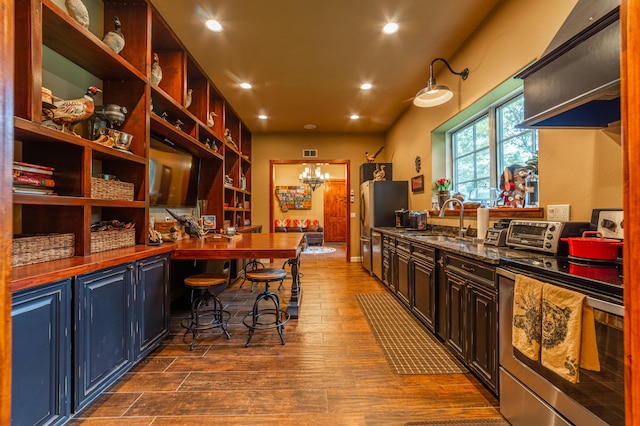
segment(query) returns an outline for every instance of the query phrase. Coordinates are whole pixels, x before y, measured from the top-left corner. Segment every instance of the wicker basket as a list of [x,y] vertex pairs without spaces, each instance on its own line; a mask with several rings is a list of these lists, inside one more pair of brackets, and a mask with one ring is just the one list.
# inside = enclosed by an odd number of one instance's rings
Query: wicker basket
[[91,253],[96,253],[111,250],[135,246],[135,228],[127,229],[91,232]]
[[134,197],[134,184],[130,183],[113,180],[104,180],[106,179],[91,177],[91,198],[96,199],[121,200],[133,201]]
[[72,233],[64,234],[51,234],[45,235],[23,236],[16,235],[13,240],[12,247],[12,267],[16,267],[38,263],[73,257],[75,253],[75,235]]

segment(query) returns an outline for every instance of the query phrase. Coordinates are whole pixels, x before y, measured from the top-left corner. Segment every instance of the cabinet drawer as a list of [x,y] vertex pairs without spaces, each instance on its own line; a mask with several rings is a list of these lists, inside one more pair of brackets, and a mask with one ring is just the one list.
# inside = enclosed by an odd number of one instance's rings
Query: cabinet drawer
[[398,240],[396,244],[396,249],[404,251],[408,253],[410,252],[410,243],[407,241],[402,240]]
[[427,259],[433,261],[435,257],[435,249],[430,247],[417,244],[412,244],[412,254],[416,257]]
[[496,287],[495,278],[495,267],[477,262],[464,257],[447,254],[446,257],[446,262],[447,268],[453,268],[457,269],[459,273],[468,277],[479,279],[484,283],[492,287]]

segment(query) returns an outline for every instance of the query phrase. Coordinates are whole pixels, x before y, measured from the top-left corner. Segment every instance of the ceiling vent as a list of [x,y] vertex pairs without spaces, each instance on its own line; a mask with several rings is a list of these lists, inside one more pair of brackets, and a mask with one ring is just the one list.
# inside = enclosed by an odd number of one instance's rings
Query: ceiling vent
[[317,158],[318,156],[318,150],[316,149],[304,149],[302,153],[302,157],[305,158]]

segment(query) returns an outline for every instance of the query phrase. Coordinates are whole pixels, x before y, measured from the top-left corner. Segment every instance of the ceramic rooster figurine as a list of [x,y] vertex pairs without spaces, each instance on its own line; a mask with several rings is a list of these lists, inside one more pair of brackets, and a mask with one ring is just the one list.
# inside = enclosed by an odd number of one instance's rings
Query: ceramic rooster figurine
[[[56,109],[53,110],[53,116],[52,121],[57,124],[62,125],[63,133],[68,125],[90,118],[93,114],[95,109],[94,100],[95,95],[102,90],[92,86],[87,89],[85,94],[82,98],[69,100],[63,100],[55,103]],[[70,132],[77,136],[76,132]]]
[[153,62],[151,68],[151,73],[150,77],[151,79],[151,83],[158,85],[162,79],[163,75],[162,74],[162,70],[159,63],[159,58],[157,54],[158,53],[153,53]]
[[189,236],[201,239],[206,233],[193,217],[184,215],[180,216],[168,209],[166,209],[169,214],[181,224],[184,228],[184,230]]
[[109,47],[117,53],[119,53],[123,49],[125,45],[125,41],[124,36],[121,30],[121,23],[118,17],[116,15],[114,18],[114,30],[109,31],[103,38],[103,42]]
[[374,154],[372,155],[367,152],[365,152],[365,154],[367,161],[371,163],[375,162],[376,157],[377,157],[384,148],[384,146],[383,146]]
[[89,19],[89,15],[87,9],[82,0],[65,0],[65,5],[70,16],[74,19],[81,25],[86,28],[88,28],[90,20]]

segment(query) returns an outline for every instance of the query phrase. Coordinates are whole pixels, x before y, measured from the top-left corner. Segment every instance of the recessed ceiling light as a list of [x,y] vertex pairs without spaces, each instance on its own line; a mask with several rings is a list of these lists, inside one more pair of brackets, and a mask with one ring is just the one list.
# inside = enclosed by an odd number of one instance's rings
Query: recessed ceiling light
[[397,23],[393,22],[388,22],[383,28],[383,33],[386,34],[392,34],[398,31],[399,27],[399,26]]
[[264,114],[261,114],[257,117],[262,120],[266,120],[268,117],[268,116]]
[[368,90],[372,88],[372,84],[370,83],[364,83],[359,87],[363,90]]
[[252,87],[252,85],[251,84],[247,82],[244,82],[240,84],[240,87],[244,89],[251,89]]
[[317,126],[314,124],[305,124],[303,127],[308,130],[311,130],[316,129]]
[[350,119],[353,120],[357,120],[361,117],[359,116],[360,115],[354,114],[350,116]]
[[206,27],[210,30],[214,32],[220,32],[224,29],[223,28],[220,22],[214,19],[208,19],[205,23]]

